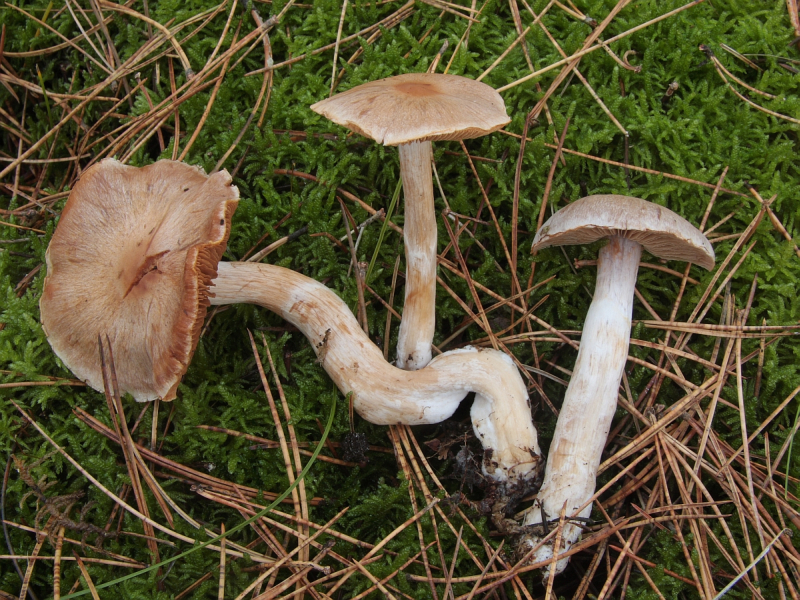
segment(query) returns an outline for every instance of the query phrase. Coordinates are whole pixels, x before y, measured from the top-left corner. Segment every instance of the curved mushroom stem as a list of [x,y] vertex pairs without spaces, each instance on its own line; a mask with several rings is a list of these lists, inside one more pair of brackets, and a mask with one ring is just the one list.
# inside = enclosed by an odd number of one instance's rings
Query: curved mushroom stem
[[431,166],[432,154],[432,142],[412,142],[399,146],[399,151],[405,208],[404,233],[406,264],[405,298],[397,347],[397,367],[412,371],[425,367],[431,360],[431,348],[435,327],[435,307],[437,252],[437,235]]
[[[536,525],[548,520],[544,533],[553,529],[553,520],[557,521],[566,503],[566,518],[587,519],[591,514],[591,499],[595,492],[597,471],[616,408],[618,391],[628,353],[634,292],[641,251],[641,244],[615,235],[599,253],[595,293],[586,318],[577,359],[558,419],[545,470],[544,481],[534,506],[526,516],[525,525]],[[581,521],[567,521],[562,532],[561,552],[568,550],[581,535]],[[535,553],[532,560],[538,562],[553,557],[553,544],[546,544]],[[532,549],[544,535],[534,535],[523,541]],[[566,566],[568,558],[557,561],[556,572],[560,573]]]
[[427,424],[439,422],[451,416],[468,391],[476,394],[471,413],[474,430],[486,450],[483,472],[497,482],[524,483],[537,477],[542,463],[536,431],[532,423],[526,388],[511,359],[499,351],[468,348],[444,353],[435,359],[424,369],[412,372],[400,370],[386,362],[380,350],[366,335],[345,303],[332,291],[318,282],[290,270],[266,264],[240,263],[219,263],[217,279],[213,281],[211,304],[218,305],[246,302],[260,305],[275,312],[294,325],[309,339],[321,364],[343,394],[353,393],[354,408],[364,419],[376,424]]

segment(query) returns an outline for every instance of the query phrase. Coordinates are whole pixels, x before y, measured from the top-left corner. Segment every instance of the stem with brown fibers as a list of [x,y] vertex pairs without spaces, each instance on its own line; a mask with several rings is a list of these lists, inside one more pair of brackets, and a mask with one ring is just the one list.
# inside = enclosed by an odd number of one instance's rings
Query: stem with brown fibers
[[269,264],[234,263],[219,263],[217,279],[213,281],[211,304],[220,305],[245,302],[260,305],[278,314],[297,327],[311,342],[318,360],[343,394],[353,394],[354,409],[367,421],[383,425],[402,423],[411,425],[437,423],[451,416],[468,392],[476,393],[471,412],[474,431],[487,451],[484,461],[484,473],[496,481],[522,485],[537,478],[543,462],[531,416],[526,388],[519,373],[509,357],[499,351],[468,348],[447,352],[435,358],[426,368],[416,371],[404,371],[386,363],[380,350],[366,335],[345,303],[332,291],[320,283],[293,271]]
[[[557,517],[565,503],[567,519],[584,519],[590,517],[597,472],[605,443],[617,405],[617,395],[628,352],[634,292],[642,246],[638,243],[619,236],[613,236],[599,254],[596,289],[585,322],[578,356],[558,419],[545,470],[545,478],[537,500],[538,506],[528,513],[524,525],[535,525]],[[571,520],[564,527],[562,536],[563,552],[569,549],[581,534],[581,525]],[[536,563],[553,557],[553,545],[545,544],[535,553],[532,560]],[[560,573],[566,566],[568,559],[562,558],[556,563],[556,573]],[[533,535],[528,542],[530,548],[536,546],[541,538]]]
[[432,354],[431,348],[435,327],[436,256],[437,234],[434,206],[432,174],[431,168],[432,150],[431,142],[412,142],[398,146],[405,207],[404,236],[406,264],[405,298],[397,346],[397,367],[412,371],[423,368],[430,362]]

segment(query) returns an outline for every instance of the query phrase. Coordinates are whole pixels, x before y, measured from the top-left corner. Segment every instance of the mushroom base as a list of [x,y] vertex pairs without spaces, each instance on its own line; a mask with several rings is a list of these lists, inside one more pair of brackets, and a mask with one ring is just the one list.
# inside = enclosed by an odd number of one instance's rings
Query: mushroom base
[[447,352],[435,358],[426,368],[416,371],[404,371],[387,363],[378,347],[368,338],[345,303],[330,289],[316,281],[290,270],[266,264],[240,263],[219,263],[217,279],[213,283],[211,304],[220,305],[244,302],[258,304],[275,312],[297,327],[312,343],[317,359],[343,394],[353,394],[353,407],[367,421],[377,424],[433,424],[450,417],[468,392],[476,393],[471,412],[473,427],[487,454],[483,467],[486,476],[497,482],[521,482],[537,477],[543,461],[531,415],[526,387],[513,361],[501,351],[466,348]]

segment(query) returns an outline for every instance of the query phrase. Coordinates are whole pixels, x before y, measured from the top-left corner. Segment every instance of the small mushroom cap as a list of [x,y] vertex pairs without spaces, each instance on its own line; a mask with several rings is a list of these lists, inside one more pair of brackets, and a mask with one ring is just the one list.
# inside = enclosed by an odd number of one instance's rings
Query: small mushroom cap
[[660,258],[690,262],[711,270],[715,263],[714,251],[708,239],[696,228],[684,218],[661,206],[638,198],[618,195],[594,195],[577,200],[555,213],[538,231],[533,241],[532,252],[550,246],[588,244],[610,236],[620,236],[638,242],[650,253]]
[[311,109],[336,123],[385,145],[392,146],[417,141],[458,140],[476,138],[496,131],[510,122],[502,97],[492,88],[486,84],[458,76],[432,73],[409,73],[366,83],[312,105]]
[[40,305],[42,325],[54,351],[75,375],[97,390],[103,389],[98,342],[100,336],[110,339],[120,391],[131,393],[137,401],[171,400],[194,352],[209,302],[208,286],[217,275],[217,264],[226,247],[232,215],[238,203],[239,194],[226,170],[207,177],[199,168],[166,159],[142,168],[127,166],[113,159],[106,159],[86,170],[71,192],[46,254],[47,273]]

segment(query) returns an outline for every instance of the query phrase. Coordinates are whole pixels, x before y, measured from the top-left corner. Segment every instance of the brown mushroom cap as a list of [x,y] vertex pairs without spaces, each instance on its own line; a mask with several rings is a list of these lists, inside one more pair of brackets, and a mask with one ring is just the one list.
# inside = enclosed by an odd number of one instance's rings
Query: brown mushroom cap
[[311,109],[336,123],[385,145],[390,146],[417,141],[458,140],[479,137],[497,130],[510,122],[502,97],[492,88],[486,84],[458,76],[432,73],[409,73],[366,83],[312,105]]
[[137,401],[171,400],[194,352],[208,304],[208,285],[217,275],[217,264],[226,247],[231,218],[237,206],[239,194],[226,170],[207,177],[199,168],[166,159],[142,168],[127,166],[113,159],[106,159],[86,170],[71,192],[46,254],[47,273],[40,305],[42,325],[55,352],[74,374],[95,389],[103,390],[98,343],[99,336],[109,336],[120,390],[131,393]]
[[684,218],[661,206],[638,198],[618,195],[594,195],[577,200],[554,214],[537,233],[533,241],[532,252],[550,246],[588,244],[607,237],[619,236],[639,242],[649,253],[660,258],[690,262],[711,270],[715,263],[714,251],[708,239],[696,228]]

